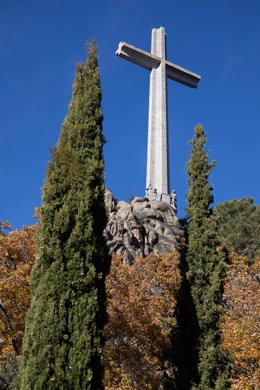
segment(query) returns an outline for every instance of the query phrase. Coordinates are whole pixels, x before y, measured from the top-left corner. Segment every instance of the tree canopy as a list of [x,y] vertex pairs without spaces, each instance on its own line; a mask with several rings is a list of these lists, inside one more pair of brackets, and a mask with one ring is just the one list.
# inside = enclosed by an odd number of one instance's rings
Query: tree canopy
[[205,150],[206,137],[202,126],[197,125],[194,131],[194,135],[190,143],[191,147],[190,158],[187,164],[187,168],[189,187],[187,198],[188,240],[186,258],[188,266],[188,271],[187,275],[191,288],[191,292],[199,326],[198,333],[198,340],[193,341],[197,343],[198,353],[198,377],[195,381],[193,388],[201,390],[218,389],[226,389],[226,373],[224,372],[222,355],[219,347],[220,339],[219,320],[222,308],[222,289],[225,270],[225,253],[220,249],[217,237],[217,225],[215,221],[212,217],[212,205],[213,199],[212,188],[208,180],[214,162],[208,163],[208,156]]
[[17,357],[20,355],[24,331],[25,317],[30,305],[30,275],[32,267],[34,263],[35,239],[36,225],[32,226],[26,227],[19,231],[17,230],[7,233],[6,229],[11,226],[6,223],[0,223],[2,230],[2,234],[0,234],[0,389],[8,389],[13,380],[17,370]]
[[32,300],[26,323],[23,345],[23,351],[16,388],[20,390],[61,390],[102,389],[102,350],[103,344],[102,329],[106,318],[105,309],[105,277],[109,268],[109,259],[103,235],[103,231],[106,224],[106,213],[104,201],[104,165],[102,151],[104,141],[102,129],[101,91],[95,44],[91,43],[88,49],[88,58],[86,62],[77,66],[77,72],[73,87],[73,94],[67,115],[63,124],[59,141],[52,154],[52,159],[48,166],[46,180],[43,191],[43,201],[37,239],[36,261],[32,274]]
[[249,258],[260,257],[260,206],[255,205],[252,196],[247,198],[243,198],[239,200],[233,199],[217,205],[214,210],[214,214],[217,219],[219,227],[218,232],[219,239],[222,245],[226,247],[229,252],[235,252],[239,255],[249,257]]
[[156,390],[160,388],[171,389],[175,387],[175,368],[171,363],[171,345],[173,331],[176,327],[176,304],[181,281],[178,256],[174,254],[168,254],[160,257],[154,253],[145,258],[137,258],[133,265],[123,264],[121,257],[114,257],[111,266],[111,271],[107,280],[108,307],[109,321],[105,329],[106,344],[105,351],[105,390],[122,390],[133,389]]
[[221,322],[221,326],[222,340],[221,347],[224,353],[230,356],[231,362],[231,375],[230,380],[231,388],[235,390],[244,390],[257,389],[260,383],[260,369],[259,365],[260,359],[260,335],[259,331],[260,317],[260,302],[259,298],[260,280],[260,258],[256,258],[253,264],[248,263],[248,259],[234,253],[230,255],[230,261],[226,278],[223,298],[224,300],[224,310]]

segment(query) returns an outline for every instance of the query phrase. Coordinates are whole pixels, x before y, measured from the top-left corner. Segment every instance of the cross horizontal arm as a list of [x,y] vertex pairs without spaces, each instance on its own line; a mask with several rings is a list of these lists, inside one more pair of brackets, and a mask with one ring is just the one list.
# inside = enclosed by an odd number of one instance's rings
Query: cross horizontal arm
[[166,67],[167,77],[172,80],[176,81],[192,88],[196,88],[201,78],[200,76],[190,71],[176,65],[168,61],[166,61]]
[[127,60],[143,67],[149,70],[159,65],[161,61],[160,58],[152,54],[137,48],[124,42],[120,42],[116,54],[117,55]]

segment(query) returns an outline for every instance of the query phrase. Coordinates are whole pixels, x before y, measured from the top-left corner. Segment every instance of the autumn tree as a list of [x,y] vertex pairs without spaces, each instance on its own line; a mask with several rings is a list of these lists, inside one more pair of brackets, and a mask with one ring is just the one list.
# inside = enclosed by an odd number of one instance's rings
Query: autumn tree
[[247,198],[243,198],[239,200],[233,199],[217,205],[214,210],[214,214],[218,222],[219,229],[218,230],[219,239],[222,245],[226,247],[229,252],[235,252],[239,255],[253,258],[260,255],[260,206],[255,205],[253,198],[249,197]]
[[235,390],[246,390],[257,389],[260,385],[260,348],[260,336],[259,332],[260,316],[260,302],[259,298],[260,278],[260,258],[256,258],[252,264],[248,262],[248,258],[239,256],[234,253],[230,255],[230,261],[225,282],[224,295],[223,295],[225,307],[223,314],[221,323],[222,337],[222,343],[221,345],[223,352],[229,355],[231,359],[232,365],[230,381],[231,388]]
[[131,266],[123,263],[120,257],[113,257],[110,274],[107,280],[108,307],[109,321],[105,329],[106,344],[105,349],[105,390],[149,389],[156,390],[160,388],[167,389],[175,389],[175,369],[171,364],[171,341],[173,329],[177,326],[175,312],[177,295],[181,284],[181,278],[179,268],[179,261],[176,254],[168,254],[161,257],[152,253],[149,257],[135,259],[135,263]]
[[[30,293],[29,289],[30,283],[30,273],[34,260],[34,243],[36,226],[25,227],[20,231],[16,230],[6,235],[0,235],[0,322],[1,326],[0,331],[0,336],[1,340],[0,347],[0,359],[2,359],[11,353],[18,355],[20,354],[22,337],[24,325],[25,314],[28,309],[30,300]],[[16,288],[19,284],[19,289]]]
[[43,202],[37,240],[37,249],[36,262],[32,274],[32,302],[27,318],[23,346],[23,351],[16,388],[20,390],[72,390],[102,389],[102,367],[101,360],[103,343],[102,330],[105,319],[105,279],[109,266],[109,259],[103,237],[103,231],[106,224],[106,214],[104,200],[104,164],[102,154],[103,144],[100,77],[97,62],[96,46],[91,42],[88,51],[88,58],[86,62],[78,65],[74,83],[72,100],[62,127],[60,139],[52,154],[52,160],[49,164],[43,192]]
[[201,390],[218,389],[226,389],[226,376],[223,366],[223,358],[219,349],[220,337],[219,322],[222,306],[222,289],[225,267],[225,255],[220,248],[217,236],[217,227],[216,222],[212,217],[212,205],[213,199],[212,188],[208,180],[214,162],[209,162],[205,147],[206,137],[202,126],[196,125],[194,136],[190,142],[191,148],[190,158],[187,164],[187,168],[189,187],[187,198],[188,240],[186,258],[189,269],[187,276],[191,287],[191,292],[196,312],[199,327],[198,344],[197,343],[199,361],[198,364],[198,370],[199,378],[192,388]]
[[2,232],[0,235],[0,389],[8,388],[16,372],[16,361],[21,351],[22,340],[24,330],[25,316],[30,304],[30,275],[32,266],[34,262],[35,242],[35,237],[36,225],[25,227],[20,231],[16,230],[8,234],[5,229],[11,227],[6,223],[1,223]]

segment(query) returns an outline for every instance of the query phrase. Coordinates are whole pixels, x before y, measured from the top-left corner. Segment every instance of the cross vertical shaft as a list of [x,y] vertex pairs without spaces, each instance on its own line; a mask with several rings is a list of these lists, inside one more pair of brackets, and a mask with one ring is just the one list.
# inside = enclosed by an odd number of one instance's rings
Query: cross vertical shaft
[[151,53],[145,51],[137,48],[124,42],[120,42],[116,53],[117,55],[150,71],[149,113],[148,124],[147,166],[146,185],[146,196],[151,200],[161,200],[174,206],[176,195],[169,193],[169,161],[168,138],[167,88],[167,79],[170,79],[192,88],[196,88],[200,79],[200,76],[171,62],[166,59],[166,35],[164,27],[152,29],[152,34]]
[[166,65],[165,61],[166,57],[166,36],[164,28],[162,26],[161,28],[152,30],[151,53],[161,59],[159,65],[151,69],[150,78],[149,108],[148,129],[147,160],[146,188],[150,187],[155,188],[159,193],[169,194],[169,168],[168,163],[169,159],[168,144],[168,128],[167,105],[167,80]]

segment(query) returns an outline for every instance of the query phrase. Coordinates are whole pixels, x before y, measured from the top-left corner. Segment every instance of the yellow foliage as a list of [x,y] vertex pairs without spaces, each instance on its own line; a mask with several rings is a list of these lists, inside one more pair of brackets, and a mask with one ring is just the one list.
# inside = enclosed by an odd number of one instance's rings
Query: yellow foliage
[[[105,390],[157,390],[166,377],[174,378],[174,370],[167,356],[167,351],[171,346],[172,331],[176,326],[175,310],[177,297],[181,282],[178,257],[174,254],[168,254],[162,257],[153,254],[143,259],[138,259],[130,266],[123,263],[121,257],[113,257],[110,273],[107,279],[107,306],[109,321],[104,332],[106,342],[104,351],[105,381]],[[230,356],[232,364],[230,383],[233,390],[256,390],[260,385],[260,334],[259,330],[260,318],[259,282],[260,278],[260,258],[256,259],[251,266],[245,258],[232,253],[226,279],[223,298],[225,305],[221,323],[222,335],[222,351]],[[9,227],[9,223],[0,223],[0,363],[12,356],[20,354],[24,328],[25,316],[30,304],[30,272],[34,262],[36,225],[5,235],[3,230]]]
[[139,257],[132,266],[123,264],[121,257],[113,257],[110,273],[107,279],[107,302],[109,321],[105,329],[106,344],[104,352],[105,370],[105,390],[117,390],[140,389],[147,390],[159,388],[159,384],[163,382],[167,375],[173,376],[172,369],[167,358],[167,351],[171,346],[172,331],[176,324],[175,312],[176,298],[181,282],[180,272],[178,267],[179,263],[176,254],[168,254],[162,257],[153,254],[143,259]]
[[230,355],[232,363],[231,378],[231,387],[235,390],[247,390],[256,389],[260,384],[260,371],[259,367],[260,359],[260,302],[259,295],[260,287],[259,283],[260,277],[260,258],[256,259],[252,265],[247,264],[247,259],[231,253],[230,258],[230,263],[225,283],[224,294],[225,311],[222,318],[222,351]]
[[25,227],[20,231],[16,230],[7,235],[0,235],[0,361],[4,360],[11,355],[19,355],[20,353],[24,329],[25,316],[30,304],[30,274],[34,259],[35,246],[34,245],[36,226]]

